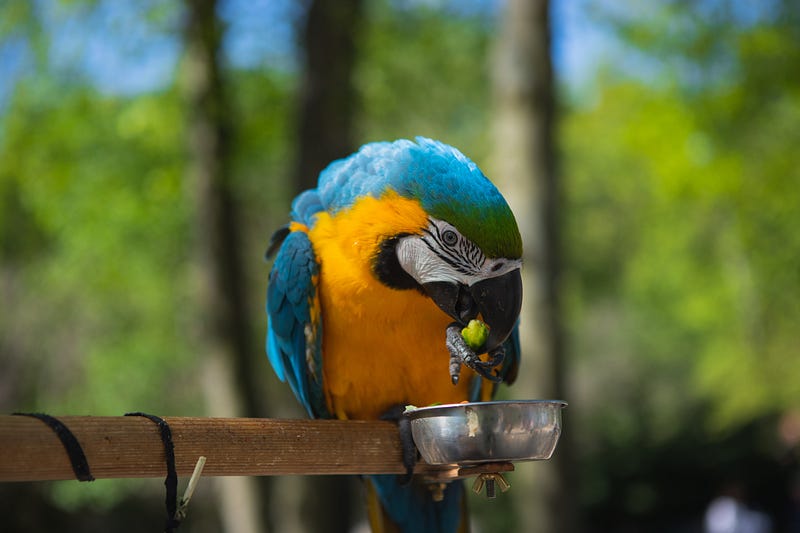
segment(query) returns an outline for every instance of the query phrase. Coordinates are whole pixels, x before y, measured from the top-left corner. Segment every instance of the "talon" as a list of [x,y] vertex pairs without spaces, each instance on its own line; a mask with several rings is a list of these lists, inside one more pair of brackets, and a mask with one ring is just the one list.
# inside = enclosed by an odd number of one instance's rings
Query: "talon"
[[489,352],[489,357],[491,358],[487,362],[492,368],[502,364],[505,358],[505,348],[501,345]]
[[467,366],[484,378],[496,383],[501,381],[502,378],[493,374],[492,369],[502,363],[505,357],[505,351],[501,345],[489,352],[489,361],[482,361],[479,357],[467,344],[461,334],[461,325],[458,323],[451,323],[446,330],[446,345],[450,354],[449,369],[451,380],[454,385],[458,383],[462,363]]
[[449,372],[451,377],[451,381],[453,385],[457,385],[459,380],[460,373],[462,364],[458,356],[451,354],[449,365]]
[[483,367],[476,367],[472,369],[485,379],[486,379],[495,383],[498,383],[503,379],[499,376],[495,375],[491,373],[492,369]]

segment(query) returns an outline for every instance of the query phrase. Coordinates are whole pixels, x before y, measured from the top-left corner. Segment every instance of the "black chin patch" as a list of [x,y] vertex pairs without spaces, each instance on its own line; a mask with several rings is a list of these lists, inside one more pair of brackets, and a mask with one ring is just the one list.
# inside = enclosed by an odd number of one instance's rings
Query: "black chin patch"
[[373,273],[380,282],[391,288],[401,290],[415,289],[424,294],[425,292],[415,279],[406,272],[401,266],[397,257],[396,248],[400,239],[409,235],[408,233],[402,233],[386,239],[380,242],[377,252],[373,258],[372,263],[372,269]]

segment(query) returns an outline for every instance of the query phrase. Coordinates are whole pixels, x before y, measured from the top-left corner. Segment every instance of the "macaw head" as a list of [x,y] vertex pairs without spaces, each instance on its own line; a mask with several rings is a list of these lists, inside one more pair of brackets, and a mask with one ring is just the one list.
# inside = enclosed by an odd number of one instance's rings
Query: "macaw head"
[[493,349],[505,341],[516,323],[521,308],[522,286],[520,273],[521,259],[508,254],[493,257],[484,252],[479,240],[472,239],[459,230],[457,224],[431,216],[428,225],[421,235],[407,235],[398,237],[394,252],[399,266],[436,304],[439,308],[464,327],[473,319],[480,318],[489,328],[489,334],[483,346],[475,351],[482,353]]
[[397,289],[415,289],[430,297],[440,309],[460,324],[467,325],[471,319],[480,318],[489,328],[489,335],[478,354],[494,349],[508,337],[517,321],[521,306],[522,286],[520,273],[522,249],[521,239],[515,219],[504,198],[474,163],[454,148],[436,141],[420,137],[414,142],[406,140],[365,145],[355,155],[332,164],[321,176],[318,192],[321,202],[334,212],[351,206],[355,200],[365,195],[379,198],[388,192],[418,202],[425,214],[421,227],[381,235],[372,265],[373,274],[384,284]]

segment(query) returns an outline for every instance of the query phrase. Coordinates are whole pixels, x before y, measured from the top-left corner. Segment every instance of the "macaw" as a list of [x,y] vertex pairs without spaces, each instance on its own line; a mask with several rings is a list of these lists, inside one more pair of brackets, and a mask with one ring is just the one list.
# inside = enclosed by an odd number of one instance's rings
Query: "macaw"
[[[498,382],[515,380],[519,359],[518,322],[522,296],[521,269],[522,244],[515,218],[501,194],[472,161],[452,146],[420,136],[416,139],[365,144],[353,155],[330,164],[319,176],[317,188],[300,193],[292,203],[291,222],[274,233],[267,256],[276,255],[269,277],[266,306],[268,318],[267,353],[276,375],[288,384],[311,417],[368,420],[398,413],[398,406],[490,400]],[[406,484],[403,476],[384,475],[367,477],[368,513],[373,531],[434,532],[467,531],[463,483],[448,483],[442,501],[435,501],[419,479]],[[461,329],[476,317],[488,325],[488,336],[482,345],[473,350],[461,336]]]

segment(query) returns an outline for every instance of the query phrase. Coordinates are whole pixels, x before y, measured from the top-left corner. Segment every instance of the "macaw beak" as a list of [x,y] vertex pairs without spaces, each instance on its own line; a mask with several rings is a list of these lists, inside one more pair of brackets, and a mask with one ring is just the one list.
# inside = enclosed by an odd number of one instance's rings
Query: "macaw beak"
[[515,325],[520,312],[522,301],[522,285],[520,269],[516,269],[503,275],[482,280],[470,286],[447,282],[432,282],[423,284],[424,290],[443,311],[465,326],[479,315],[490,328],[488,337],[483,347],[476,352],[482,353],[492,350],[505,341]]

